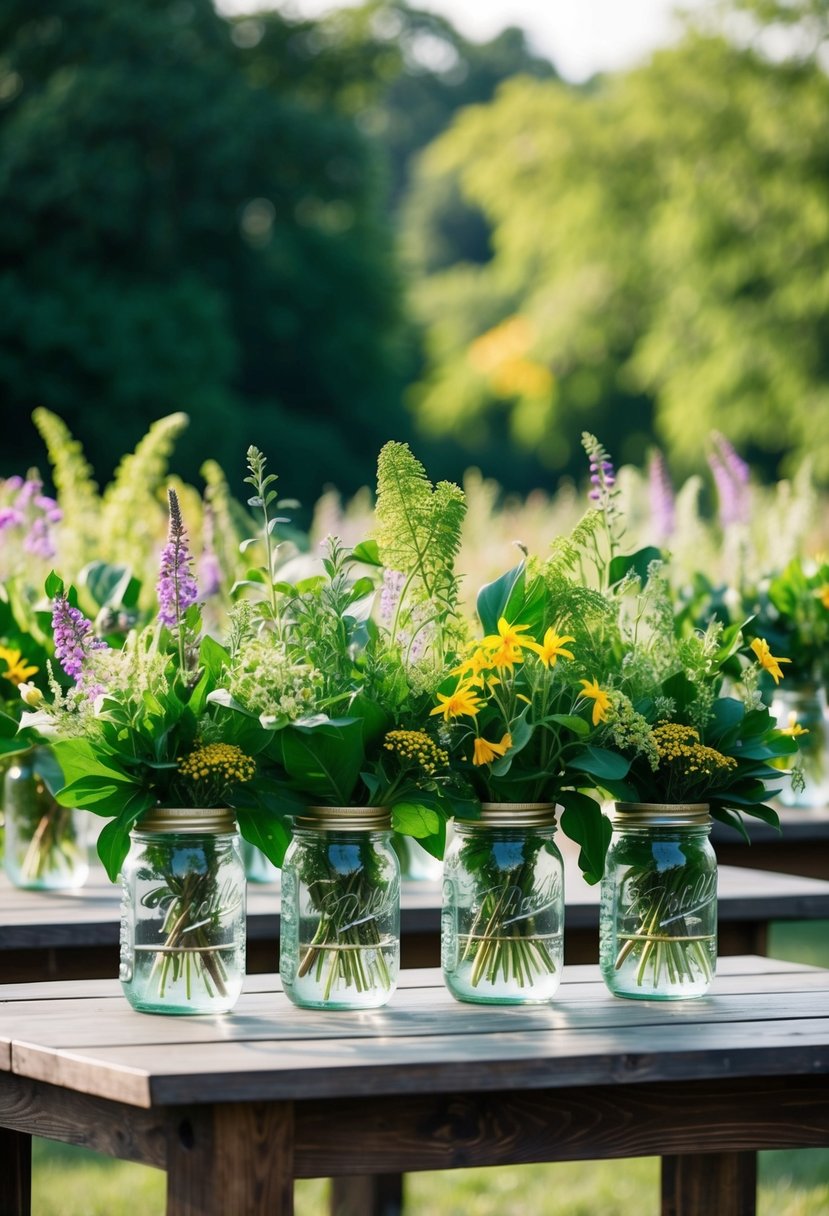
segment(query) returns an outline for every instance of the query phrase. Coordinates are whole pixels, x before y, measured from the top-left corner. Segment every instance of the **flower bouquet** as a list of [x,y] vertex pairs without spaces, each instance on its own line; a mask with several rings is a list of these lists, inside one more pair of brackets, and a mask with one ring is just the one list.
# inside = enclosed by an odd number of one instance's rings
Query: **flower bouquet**
[[127,994],[139,1008],[191,1010],[196,1007],[227,1008],[234,998],[226,982],[229,961],[236,970],[244,952],[244,881],[223,887],[222,852],[226,838],[235,838],[236,820],[243,835],[279,863],[289,838],[284,813],[256,760],[273,735],[256,720],[244,720],[211,700],[211,694],[231,677],[232,655],[212,637],[201,634],[197,586],[176,492],[169,490],[170,533],[161,558],[158,619],[112,646],[99,638],[76,604],[74,590],[52,574],[45,587],[53,603],[52,623],[55,657],[70,684],[64,688],[52,672],[50,700],[30,694],[23,724],[50,740],[65,782],[56,797],[62,806],[82,808],[107,819],[98,837],[98,854],[113,882],[121,872],[123,893],[122,976]]
[[[607,470],[613,468],[603,451],[590,436],[598,507],[584,522],[580,546],[592,552],[599,587],[584,599],[580,613],[567,619],[575,654],[604,692],[599,742],[627,762],[630,769],[622,779],[602,778],[597,785],[617,801],[615,824],[620,835],[610,852],[602,893],[601,965],[610,988],[625,995],[653,995],[667,985],[671,995],[697,994],[711,980],[716,954],[716,862],[705,839],[711,816],[744,832],[742,813],[779,826],[777,813],[765,802],[775,791],[768,788],[782,776],[775,764],[798,750],[794,738],[777,727],[757,688],[763,670],[781,675],[780,662],[761,639],[749,646],[737,624],[727,627],[712,618],[703,630],[693,628],[684,614],[677,614],[661,553],[650,548],[625,557],[618,553],[621,526]],[[545,573],[552,588],[571,580],[577,552],[561,551],[548,565]],[[726,680],[738,694],[728,695]]]
[[[213,694],[234,712],[262,724],[274,733],[264,753],[276,786],[296,804],[295,836],[283,867],[281,969],[286,991],[296,1003],[330,1007],[362,1007],[388,999],[397,975],[399,867],[387,840],[389,829],[418,839],[433,855],[442,856],[446,822],[458,795],[445,751],[437,743],[427,715],[433,693],[456,656],[456,594],[452,566],[463,516],[463,498],[456,486],[431,487],[421,466],[404,444],[388,444],[381,454],[378,469],[378,538],[349,550],[330,538],[321,558],[294,569],[279,566],[276,548],[267,542],[276,521],[274,478],[257,448],[249,449],[249,482],[255,492],[248,504],[261,513],[267,564],[251,571],[239,590],[245,594],[234,615],[230,647],[235,667],[225,692]],[[383,587],[376,620],[373,613],[380,579]]]

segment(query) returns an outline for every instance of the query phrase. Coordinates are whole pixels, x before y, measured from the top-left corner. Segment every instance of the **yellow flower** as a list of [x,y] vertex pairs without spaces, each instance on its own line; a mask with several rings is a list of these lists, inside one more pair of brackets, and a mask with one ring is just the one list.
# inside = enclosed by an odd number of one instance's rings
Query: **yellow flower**
[[476,737],[473,746],[473,764],[477,766],[490,763],[497,757],[502,757],[512,745],[511,734],[505,733],[499,743],[492,743],[481,737]]
[[801,726],[797,721],[796,714],[793,712],[788,715],[788,726],[780,728],[781,733],[791,737],[796,738],[809,733],[808,729]]
[[761,667],[770,673],[776,685],[783,676],[779,664],[792,662],[787,658],[772,656],[768,643],[764,639],[756,638],[751,642],[751,649],[754,653]]
[[473,654],[458,667],[451,672],[452,675],[463,676],[468,673],[474,676],[478,676],[483,671],[488,669],[491,665],[490,659],[484,650],[476,643],[477,647]]
[[538,654],[545,667],[554,666],[559,656],[572,660],[574,658],[573,653],[565,648],[566,643],[575,641],[575,638],[569,635],[560,636],[554,628],[550,627],[546,630],[542,645],[528,640],[525,645]]
[[824,608],[829,609],[829,583],[827,583],[818,588],[816,592],[817,597],[819,598]]
[[498,670],[507,668],[511,671],[515,664],[523,661],[523,657],[521,647],[505,643],[490,655],[490,665]]
[[21,650],[0,647],[0,658],[7,664],[7,670],[1,674],[16,686],[28,680],[30,676],[36,674],[40,668],[29,664],[22,657]]
[[446,722],[451,718],[466,715],[474,717],[479,712],[481,704],[477,698],[477,692],[468,684],[460,683],[452,694],[447,696],[437,692],[438,701],[442,703],[430,711],[430,716],[442,713]]
[[600,722],[606,720],[611,703],[608,694],[599,687],[598,682],[595,678],[591,682],[583,678],[580,682],[583,687],[583,697],[594,700],[592,716],[592,722],[595,727]]
[[514,649],[520,655],[521,647],[527,644],[527,640],[518,636],[530,627],[526,625],[510,625],[505,618],[501,617],[498,622],[497,629],[497,634],[486,636],[483,640],[482,646],[500,648],[501,650]]

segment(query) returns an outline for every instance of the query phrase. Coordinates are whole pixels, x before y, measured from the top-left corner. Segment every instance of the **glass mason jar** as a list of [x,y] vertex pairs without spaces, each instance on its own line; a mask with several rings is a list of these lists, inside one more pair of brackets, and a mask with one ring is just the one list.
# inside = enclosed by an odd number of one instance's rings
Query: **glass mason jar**
[[400,867],[391,840],[391,818],[387,807],[309,807],[294,822],[294,835],[283,864],[281,898],[280,971],[285,993],[298,1006],[326,1009],[362,1009],[383,1006],[395,991],[399,966]]
[[222,809],[159,808],[146,813],[131,832],[131,848],[121,870],[121,954],[120,977],[126,998],[136,1010],[158,1013],[189,1014],[226,1012],[234,1006],[242,988],[245,972],[246,923],[245,878],[238,835],[233,813]]
[[715,973],[717,948],[717,859],[708,839],[712,823],[707,804],[651,804],[617,803],[613,817],[614,836],[608,852],[601,889],[600,932],[600,967],[607,986],[614,995],[633,998],[671,1000],[698,997],[707,991]]
[[824,689],[818,684],[809,682],[797,683],[789,681],[784,688],[782,684],[775,690],[771,711],[781,729],[792,731],[796,736],[798,751],[797,756],[786,758],[803,771],[804,789],[793,788],[788,778],[784,779],[777,801],[785,807],[804,809],[826,808],[829,803],[829,717]]
[[60,773],[49,747],[37,747],[13,758],[6,771],[3,786],[5,826],[4,867],[11,882],[21,888],[44,890],[66,890],[82,887],[88,875],[87,813],[60,806],[49,791],[46,780],[51,770],[60,784]]
[[551,804],[504,804],[482,804],[480,820],[454,820],[454,836],[444,862],[441,952],[445,984],[457,1000],[480,1003],[507,1004],[539,1003],[550,1000],[560,984],[563,956],[564,878],[562,857],[555,843],[555,807]]

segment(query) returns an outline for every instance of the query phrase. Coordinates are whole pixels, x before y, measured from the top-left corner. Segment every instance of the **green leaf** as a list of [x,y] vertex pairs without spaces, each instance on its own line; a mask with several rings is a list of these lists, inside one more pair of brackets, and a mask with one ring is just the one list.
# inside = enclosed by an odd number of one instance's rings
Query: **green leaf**
[[400,834],[420,839],[438,834],[440,828],[441,818],[437,811],[421,803],[407,801],[394,804],[392,808],[392,821],[393,829]]
[[363,736],[363,723],[360,719],[345,718],[341,719],[325,719],[307,724],[295,723],[287,727],[276,736],[285,770],[297,788],[310,795],[341,805],[349,805],[364,759]]
[[63,581],[54,570],[51,570],[45,581],[45,593],[50,600],[58,596],[63,594],[65,585]]
[[512,624],[508,611],[510,604],[514,604],[516,612],[519,603],[523,600],[525,572],[525,563],[522,561],[515,567],[501,576],[496,580],[482,587],[477,596],[476,609],[484,634],[496,634],[499,618],[506,617]]
[[586,736],[590,734],[590,726],[584,719],[576,715],[566,714],[550,714],[547,720],[554,722],[571,730],[576,734],[580,736]]
[[98,838],[97,848],[98,854],[111,881],[115,882],[129,850],[129,836],[132,826],[141,815],[155,804],[155,798],[149,793],[137,793],[122,804],[120,812],[116,818],[102,828]]
[[115,607],[131,607],[136,604],[141,585],[133,575],[130,567],[126,565],[112,564],[102,561],[93,561],[83,568],[78,579],[80,585],[85,586],[95,603],[100,608],[109,605]]
[[282,865],[286,851],[291,839],[291,832],[286,819],[278,814],[260,807],[254,810],[237,808],[236,815],[240,833],[251,844],[260,849],[271,862],[278,867]]
[[603,879],[605,858],[612,834],[612,827],[609,819],[603,815],[600,806],[591,797],[574,790],[564,790],[559,795],[559,801],[565,808],[561,817],[561,828],[568,837],[581,846],[578,862],[585,879],[590,885],[594,885]]
[[583,749],[574,753],[570,760],[570,765],[579,771],[595,777],[600,781],[608,780],[613,781],[622,780],[628,773],[630,766],[630,761],[617,753],[601,748],[593,746],[588,746]]
[[651,562],[662,559],[663,555],[659,549],[652,546],[647,546],[630,555],[618,555],[611,560],[608,570],[609,584],[614,585],[621,581],[630,571],[634,572],[641,581],[642,586],[646,585],[648,574],[648,568]]
[[354,561],[378,567],[382,567],[383,564],[380,558],[377,540],[371,539],[357,544],[352,551],[351,556]]

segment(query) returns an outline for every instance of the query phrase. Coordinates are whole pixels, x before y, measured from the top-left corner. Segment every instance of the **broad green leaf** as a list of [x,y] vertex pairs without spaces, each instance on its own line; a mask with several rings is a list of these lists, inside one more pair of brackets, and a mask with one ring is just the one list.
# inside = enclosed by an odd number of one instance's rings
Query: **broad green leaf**
[[660,550],[652,546],[648,546],[630,555],[618,555],[611,560],[608,570],[609,584],[614,585],[619,582],[632,570],[640,580],[643,586],[647,583],[648,569],[651,562],[662,559],[663,555]]
[[131,828],[139,817],[153,806],[155,801],[152,795],[145,793],[135,795],[123,803],[117,817],[103,827],[98,837],[97,848],[98,854],[111,881],[115,882],[129,850],[129,836]]
[[378,567],[382,567],[382,562],[379,553],[379,547],[376,540],[371,539],[357,544],[352,551],[351,557],[354,561]]
[[244,839],[262,851],[275,866],[281,867],[286,851],[291,839],[291,832],[286,820],[278,814],[260,807],[254,810],[238,808],[236,814],[239,829]]
[[45,581],[45,593],[50,600],[64,593],[65,586],[63,581],[54,570],[51,570]]
[[551,714],[548,720],[563,726],[571,730],[576,734],[580,736],[586,736],[590,734],[590,726],[584,719],[576,715],[566,714]]
[[392,808],[392,822],[394,830],[400,834],[410,836],[419,839],[435,835],[439,832],[441,817],[437,811],[423,804],[407,801],[394,804]]
[[631,762],[617,753],[594,746],[587,746],[582,750],[575,752],[570,759],[571,767],[595,777],[600,781],[609,780],[614,781],[621,780],[627,775]]
[[296,787],[312,797],[319,797],[340,805],[349,805],[364,761],[364,753],[362,737],[363,721],[350,719],[326,719],[311,725],[294,724],[285,728],[276,738],[280,747],[283,765]]
[[612,827],[609,819],[603,815],[600,806],[591,797],[574,790],[564,790],[559,795],[559,801],[565,808],[561,817],[561,828],[571,840],[580,845],[579,864],[585,879],[591,886],[600,882],[604,874],[605,858],[612,834]]
[[496,580],[482,587],[478,593],[476,605],[478,617],[485,635],[497,633],[498,620],[502,617],[509,619],[507,608],[514,596],[516,602],[520,602],[523,596],[525,573],[525,563],[522,561],[515,567],[501,576]]

